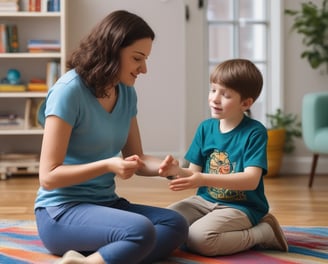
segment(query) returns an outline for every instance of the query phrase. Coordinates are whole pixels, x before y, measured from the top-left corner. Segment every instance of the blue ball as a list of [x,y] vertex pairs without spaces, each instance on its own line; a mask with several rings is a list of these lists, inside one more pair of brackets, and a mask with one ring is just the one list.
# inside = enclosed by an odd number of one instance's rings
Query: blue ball
[[15,69],[9,69],[7,73],[7,79],[10,84],[19,84],[20,82],[20,76],[21,76],[19,71]]

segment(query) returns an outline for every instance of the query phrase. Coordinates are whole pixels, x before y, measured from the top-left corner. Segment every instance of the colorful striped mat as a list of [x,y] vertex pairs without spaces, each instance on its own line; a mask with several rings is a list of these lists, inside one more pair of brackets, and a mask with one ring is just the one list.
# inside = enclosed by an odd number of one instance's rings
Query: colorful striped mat
[[[166,261],[160,264],[238,264],[242,263],[245,264],[269,264],[273,263],[278,264],[289,264],[302,263],[306,264],[319,263],[328,263],[328,227],[298,227],[284,226],[283,229],[288,240],[289,248],[289,252],[285,253],[274,251],[267,251],[251,250],[230,256],[223,256],[212,258],[203,257],[178,250]],[[58,258],[50,254],[44,247],[38,236],[34,221],[28,221],[0,220],[0,264],[48,264],[55,263]]]

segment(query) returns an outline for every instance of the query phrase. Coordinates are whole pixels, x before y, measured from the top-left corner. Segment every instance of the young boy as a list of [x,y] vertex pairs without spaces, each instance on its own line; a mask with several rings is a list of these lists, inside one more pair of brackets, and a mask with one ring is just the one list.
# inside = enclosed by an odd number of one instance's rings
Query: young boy
[[204,121],[200,125],[185,158],[190,162],[189,169],[181,168],[171,155],[163,162],[159,172],[163,176],[169,176],[173,178],[169,185],[171,190],[178,191],[193,188],[198,188],[196,195],[175,203],[168,207],[183,215],[189,223],[189,235],[186,244],[187,248],[196,253],[207,256],[225,255],[232,254],[249,249],[255,246],[284,251],[288,251],[288,246],[282,230],[274,216],[268,213],[269,206],[264,192],[263,177],[267,172],[266,148],[267,144],[267,132],[265,127],[259,122],[245,115],[260,94],[263,83],[262,75],[253,63],[244,59],[233,59],[224,62],[217,66],[210,77],[210,88],[208,100],[212,118]]

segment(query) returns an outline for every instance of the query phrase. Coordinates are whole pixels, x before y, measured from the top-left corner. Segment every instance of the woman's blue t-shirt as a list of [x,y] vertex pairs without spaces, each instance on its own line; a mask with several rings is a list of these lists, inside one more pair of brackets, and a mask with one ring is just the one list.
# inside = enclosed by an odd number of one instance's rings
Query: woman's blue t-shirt
[[[71,70],[62,76],[50,90],[44,104],[39,113],[39,120],[42,125],[47,116],[54,115],[69,123],[72,127],[72,133],[68,144],[67,153],[65,157],[64,164],[83,164],[116,156],[118,156],[126,141],[128,136],[131,120],[137,113],[137,97],[135,89],[121,84],[118,85],[118,96],[116,104],[113,110],[109,113],[102,107],[93,93],[85,86],[80,77],[76,74],[75,70]],[[83,202],[99,203],[110,202],[118,198],[115,192],[114,173],[106,173],[88,181],[72,186],[50,190],[46,190],[41,187],[39,188],[35,204],[35,208],[40,207],[48,207],[57,206],[68,203]]]

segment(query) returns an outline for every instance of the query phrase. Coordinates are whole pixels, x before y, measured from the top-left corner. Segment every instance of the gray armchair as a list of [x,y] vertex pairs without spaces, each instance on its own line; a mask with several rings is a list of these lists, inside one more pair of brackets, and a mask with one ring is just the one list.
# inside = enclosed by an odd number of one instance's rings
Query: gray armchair
[[312,187],[314,177],[317,164],[318,158],[320,154],[328,154],[328,92],[317,92],[307,94],[303,97],[302,114],[302,129],[303,139],[307,148],[313,153],[313,157],[310,175],[308,186]]

